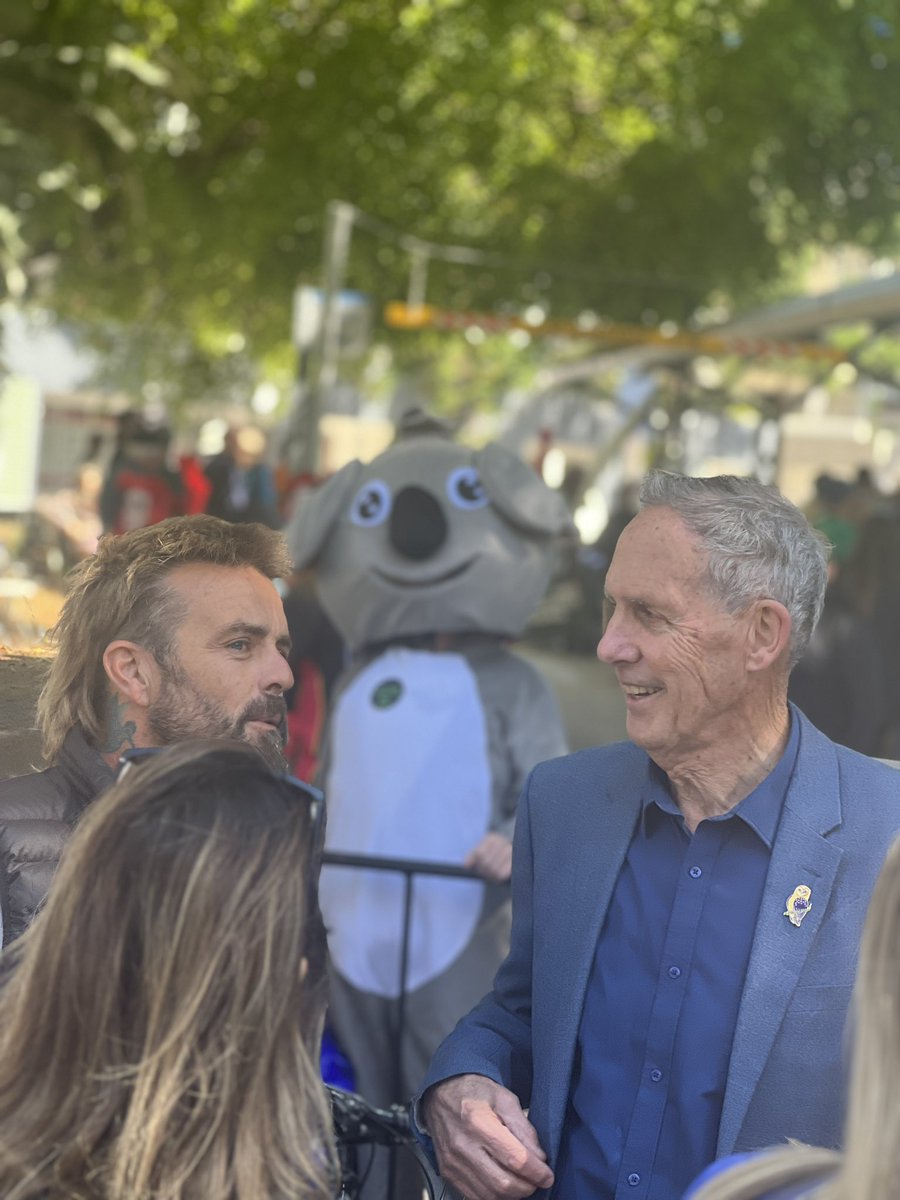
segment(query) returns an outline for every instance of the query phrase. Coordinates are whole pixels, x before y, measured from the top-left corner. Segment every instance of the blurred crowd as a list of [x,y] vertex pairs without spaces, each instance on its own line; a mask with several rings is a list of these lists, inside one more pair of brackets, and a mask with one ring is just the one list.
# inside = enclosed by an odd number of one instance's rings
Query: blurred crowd
[[118,415],[113,435],[93,434],[76,465],[73,486],[40,493],[35,502],[35,512],[28,522],[20,557],[31,565],[35,577],[58,577],[82,558],[94,554],[100,534],[129,532],[172,516],[205,513],[233,521],[259,522],[271,528],[282,528],[296,483],[305,481],[278,475],[270,466],[267,434],[252,424],[237,423],[227,428],[220,451],[207,455],[179,444],[166,422],[151,419],[139,410],[126,410]]
[[900,497],[880,494],[867,470],[862,469],[852,483],[822,473],[816,481],[815,496],[806,514],[832,545],[824,612],[805,655],[791,675],[789,696],[831,739],[864,753],[891,758],[900,757],[900,682],[896,668],[900,646],[900,629],[896,617],[900,594]]
[[204,461],[194,454],[182,454],[173,459],[170,453],[171,432],[165,425],[148,423],[140,414],[129,410],[121,415],[113,451],[101,483],[98,499],[98,510],[104,532],[122,533],[155,523],[170,516],[203,512],[231,521],[253,521],[276,529],[282,524],[273,472],[265,460],[267,445],[265,434],[253,425],[229,427],[221,452]]

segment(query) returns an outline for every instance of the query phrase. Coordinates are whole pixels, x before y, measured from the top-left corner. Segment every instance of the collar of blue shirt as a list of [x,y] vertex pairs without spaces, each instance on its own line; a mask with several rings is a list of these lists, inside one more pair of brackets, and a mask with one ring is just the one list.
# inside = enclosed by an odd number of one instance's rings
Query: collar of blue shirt
[[[718,822],[738,818],[751,828],[770,850],[774,842],[784,800],[796,762],[799,746],[799,723],[791,712],[789,738],[782,756],[769,774],[754,790],[729,812],[709,819]],[[649,764],[648,784],[643,793],[641,819],[648,833],[662,812],[677,817],[683,828],[683,818],[672,794],[668,777],[652,760]]]

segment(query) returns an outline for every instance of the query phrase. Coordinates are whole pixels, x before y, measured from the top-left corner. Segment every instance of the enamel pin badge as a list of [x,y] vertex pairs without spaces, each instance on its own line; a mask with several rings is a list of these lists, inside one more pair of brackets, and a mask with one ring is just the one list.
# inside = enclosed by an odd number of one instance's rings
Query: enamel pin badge
[[786,902],[786,909],[783,915],[787,917],[794,926],[798,927],[811,908],[811,890],[809,886],[802,884],[796,887]]

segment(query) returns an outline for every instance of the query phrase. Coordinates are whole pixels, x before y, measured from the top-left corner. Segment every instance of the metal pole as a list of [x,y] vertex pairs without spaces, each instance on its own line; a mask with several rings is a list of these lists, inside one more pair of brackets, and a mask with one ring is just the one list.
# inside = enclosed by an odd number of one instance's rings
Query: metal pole
[[[394,1076],[393,1096],[396,1103],[403,1094],[403,1045],[405,1032],[408,964],[411,919],[412,915],[412,896],[414,876],[412,871],[406,870],[404,874],[404,901],[397,1010],[397,1025],[395,1035]],[[391,1146],[390,1150],[388,1184],[388,1200],[394,1200],[396,1173],[396,1146]]]
[[[484,882],[478,873],[456,864],[366,855],[337,851],[325,851],[322,857],[323,865],[395,872],[404,877],[404,894],[395,1047],[393,1067],[393,1097],[398,1100],[402,1095],[402,1060],[406,1018],[407,982],[414,876],[418,874],[473,880]],[[392,1145],[389,1150],[387,1200],[393,1200],[396,1177],[396,1146]]]
[[330,387],[336,382],[340,345],[341,315],[337,300],[344,286],[355,210],[352,205],[341,201],[331,201],[328,206],[328,226],[323,265],[322,306],[322,351],[318,381],[320,389]]
[[760,404],[760,421],[755,440],[755,475],[763,483],[778,485],[781,462],[781,433],[780,406],[776,397],[765,397]]
[[[304,378],[298,378],[297,406],[295,419],[296,441],[300,446],[294,457],[296,468],[301,472],[315,473],[318,466],[319,448],[319,425],[324,397],[336,382],[340,349],[341,314],[338,301],[345,282],[352,230],[356,209],[345,201],[330,201],[327,207],[322,270],[322,307],[319,366],[315,379],[309,385]],[[303,375],[308,367],[308,360],[301,354],[299,375]]]
[[404,874],[404,908],[401,947],[397,1023],[397,1046],[395,1064],[396,1099],[400,1098],[402,1087],[402,1042],[405,1032],[405,1018],[410,932],[412,911],[413,873],[407,870]]
[[419,309],[424,305],[426,297],[427,277],[429,258],[427,250],[424,246],[414,245],[410,252],[411,261],[407,295],[407,307],[413,310]]

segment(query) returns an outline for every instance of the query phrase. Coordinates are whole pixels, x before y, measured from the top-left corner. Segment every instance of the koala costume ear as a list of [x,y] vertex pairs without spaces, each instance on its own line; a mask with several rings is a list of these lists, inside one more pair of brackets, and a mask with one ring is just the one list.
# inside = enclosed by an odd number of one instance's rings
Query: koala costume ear
[[474,454],[474,461],[491,501],[505,519],[514,526],[532,534],[553,535],[573,534],[575,530],[569,511],[561,495],[547,486],[534,470],[513,453],[495,441]]
[[301,497],[285,531],[288,548],[297,570],[313,565],[321,552],[339,517],[351,497],[363,465],[357,460],[353,460],[338,471],[319,487],[305,492]]

